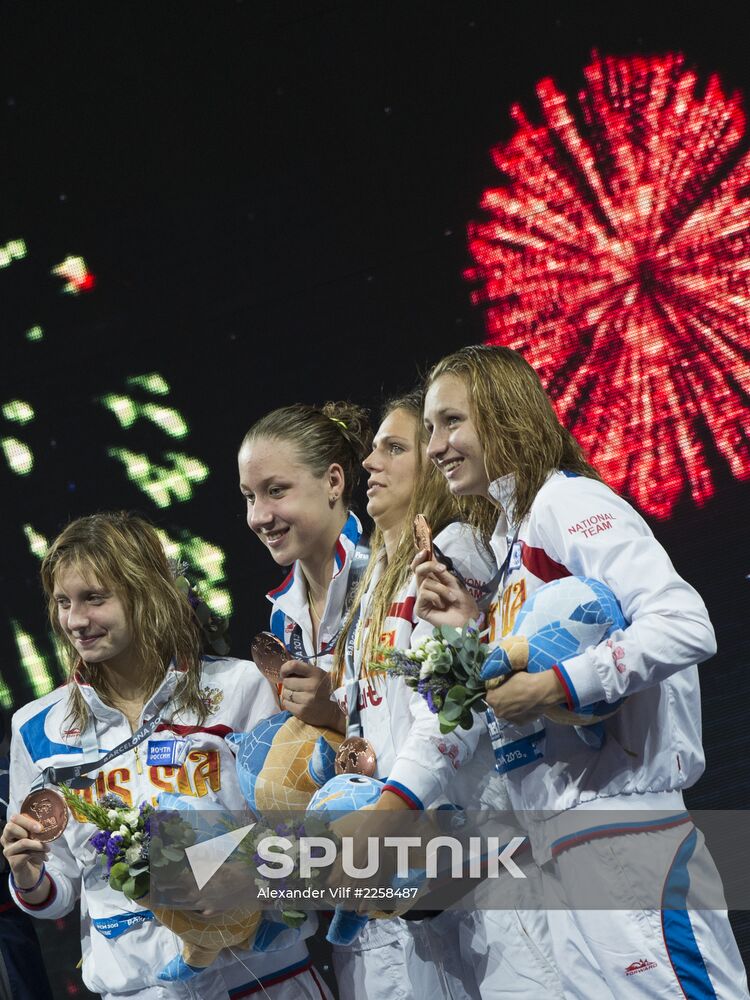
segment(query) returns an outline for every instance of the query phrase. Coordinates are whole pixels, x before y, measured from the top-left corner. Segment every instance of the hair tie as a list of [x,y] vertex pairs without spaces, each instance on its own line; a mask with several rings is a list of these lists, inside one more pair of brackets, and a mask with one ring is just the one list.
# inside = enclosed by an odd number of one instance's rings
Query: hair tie
[[347,426],[345,422],[337,418],[331,417],[328,418],[345,430],[348,430]]

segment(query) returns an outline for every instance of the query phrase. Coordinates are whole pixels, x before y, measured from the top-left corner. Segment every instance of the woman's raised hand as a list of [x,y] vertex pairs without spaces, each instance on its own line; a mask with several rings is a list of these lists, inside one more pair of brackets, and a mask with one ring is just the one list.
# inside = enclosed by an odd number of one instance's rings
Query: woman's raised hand
[[411,565],[417,581],[417,598],[414,611],[418,617],[427,621],[434,626],[447,625],[462,627],[470,621],[479,619],[480,611],[474,598],[445,566],[437,560],[429,558],[427,551],[423,550],[417,554]]
[[42,871],[49,852],[47,845],[34,838],[44,829],[39,822],[24,814],[17,814],[10,817],[6,824],[0,839],[5,857],[11,869],[15,885],[22,890],[35,888],[30,892],[23,892],[24,899],[28,902],[34,904],[44,901],[49,894],[49,881],[44,880],[37,886],[42,876]]

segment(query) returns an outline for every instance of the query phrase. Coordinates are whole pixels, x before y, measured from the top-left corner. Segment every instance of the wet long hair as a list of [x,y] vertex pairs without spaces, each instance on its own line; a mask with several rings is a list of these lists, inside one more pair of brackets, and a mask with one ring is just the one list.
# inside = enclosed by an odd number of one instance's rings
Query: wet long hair
[[[374,587],[368,612],[370,620],[361,623],[359,635],[363,637],[362,662],[364,675],[370,674],[377,659],[377,648],[380,644],[385,620],[395,598],[412,577],[411,563],[416,553],[412,527],[416,513],[422,513],[436,535],[452,521],[463,518],[461,504],[449,493],[443,476],[426,457],[427,435],[422,422],[423,391],[419,389],[390,400],[384,405],[381,415],[381,422],[394,411],[403,410],[414,418],[414,445],[417,458],[414,487],[409,509],[405,517],[396,549]],[[347,636],[381,560],[385,558],[385,546],[382,532],[376,527],[371,540],[371,554],[367,569],[356,593],[350,610],[344,622],[336,648],[332,679],[334,689],[342,683],[345,669],[345,651]]]
[[[528,514],[535,496],[552,471],[560,469],[601,481],[599,473],[586,460],[579,444],[559,420],[537,374],[519,353],[502,346],[473,345],[464,347],[439,361],[427,374],[426,389],[443,375],[453,375],[463,380],[466,386],[471,416],[483,449],[485,468],[490,482],[510,473],[515,477],[515,491],[509,504],[514,521],[519,522]],[[464,497],[464,503],[470,520],[486,534],[488,509],[480,497]]]
[[261,439],[286,441],[295,446],[299,459],[318,478],[323,476],[331,464],[339,464],[344,472],[344,487],[341,499],[345,509],[351,505],[353,491],[361,475],[361,463],[371,450],[372,431],[366,411],[351,402],[326,402],[321,408],[299,403],[274,410],[258,420],[245,434],[239,450]]
[[196,715],[202,724],[208,711],[200,696],[201,640],[199,629],[188,599],[177,587],[161,542],[154,528],[145,519],[127,512],[104,512],[80,518],[70,523],[52,543],[42,562],[41,578],[47,600],[50,623],[61,644],[67,664],[69,687],[69,718],[82,729],[90,712],[76,683],[76,677],[90,685],[105,702],[111,703],[114,693],[108,678],[107,663],[86,665],[60,625],[54,592],[61,573],[71,570],[78,572],[82,578],[112,590],[123,602],[132,636],[135,657],[142,667],[146,682],[143,693],[145,704],[161,685],[173,660],[185,671],[175,694],[175,710],[184,709]]

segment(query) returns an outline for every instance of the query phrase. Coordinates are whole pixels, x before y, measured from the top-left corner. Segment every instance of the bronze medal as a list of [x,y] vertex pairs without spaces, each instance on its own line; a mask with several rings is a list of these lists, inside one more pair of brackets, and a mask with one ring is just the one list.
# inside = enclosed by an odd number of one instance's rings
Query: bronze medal
[[67,826],[69,815],[68,808],[62,796],[51,788],[42,788],[27,795],[20,808],[20,812],[39,822],[43,828],[42,832],[35,835],[35,839],[43,843],[49,843],[59,838]]
[[291,654],[280,640],[270,632],[264,631],[255,636],[251,643],[251,658],[263,675],[273,684],[278,684],[280,680],[280,667],[292,658]]
[[432,531],[425,517],[421,514],[416,514],[413,525],[413,532],[415,545],[418,551],[426,550],[428,552],[430,561],[434,558],[432,539]]
[[367,740],[361,737],[352,736],[345,739],[340,745],[335,757],[335,770],[336,774],[350,773],[363,775],[371,777],[375,775],[377,767],[376,755],[373,747]]

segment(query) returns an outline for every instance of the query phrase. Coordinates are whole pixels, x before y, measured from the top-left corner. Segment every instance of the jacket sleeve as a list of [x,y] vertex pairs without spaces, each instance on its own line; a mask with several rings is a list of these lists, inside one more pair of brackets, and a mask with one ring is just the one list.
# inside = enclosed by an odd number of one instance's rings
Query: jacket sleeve
[[[49,845],[50,851],[46,866],[50,887],[50,895],[44,904],[33,906],[26,904],[21,894],[16,893],[11,882],[10,887],[11,894],[20,908],[34,916],[46,919],[58,919],[68,914],[73,909],[81,891],[81,872],[64,835]],[[10,795],[8,813],[9,817],[19,812],[20,806],[35,780],[40,776],[40,769],[31,759],[23,739],[18,730],[16,717],[14,716],[10,763]]]
[[[473,726],[468,730],[458,728],[449,734],[441,734],[437,716],[430,711],[425,700],[404,685],[404,696],[410,698],[409,706],[413,720],[408,736],[400,749],[386,786],[399,793],[416,807],[428,807],[442,796],[450,797],[451,788],[455,789],[455,774],[475,753],[484,724],[481,715],[475,713]],[[472,529],[465,524],[453,523],[438,535],[435,540],[442,552],[450,558],[470,585],[482,584],[491,579],[495,571],[493,556],[478,542]],[[417,618],[411,641],[412,648],[432,633],[432,625]],[[415,583],[413,579],[409,589],[416,593]]]
[[[657,542],[646,523],[629,504],[598,481],[581,477],[562,479],[540,495],[531,512],[530,535],[542,539],[543,553],[575,575],[593,578],[607,585],[618,599],[629,626],[612,634],[609,639],[569,660],[556,672],[566,690],[567,707],[575,709],[600,700],[611,701],[657,684],[674,673],[711,657],[716,650],[714,633],[704,603],[695,590],[678,576],[664,548]],[[524,561],[541,558],[533,548],[524,551]]]

